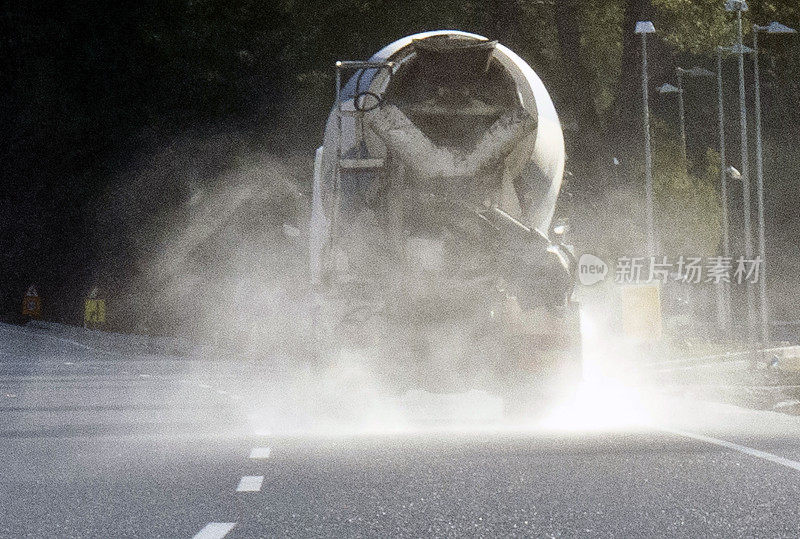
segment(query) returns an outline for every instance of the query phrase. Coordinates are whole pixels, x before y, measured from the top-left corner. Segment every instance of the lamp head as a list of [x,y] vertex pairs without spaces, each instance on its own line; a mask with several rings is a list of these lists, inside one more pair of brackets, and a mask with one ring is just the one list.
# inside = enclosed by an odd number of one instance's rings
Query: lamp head
[[696,77],[710,77],[714,76],[714,73],[707,69],[699,66],[696,66],[684,71],[688,75]]
[[789,27],[778,22],[772,21],[768,26],[763,29],[769,34],[793,34],[798,32],[794,29]]
[[660,94],[679,93],[683,91],[673,85],[668,83],[663,83],[657,90]]
[[740,12],[748,11],[748,6],[746,0],[727,0],[725,4],[725,10],[731,12],[742,11]]
[[648,34],[656,32],[654,25],[651,21],[637,21],[634,32],[637,34]]

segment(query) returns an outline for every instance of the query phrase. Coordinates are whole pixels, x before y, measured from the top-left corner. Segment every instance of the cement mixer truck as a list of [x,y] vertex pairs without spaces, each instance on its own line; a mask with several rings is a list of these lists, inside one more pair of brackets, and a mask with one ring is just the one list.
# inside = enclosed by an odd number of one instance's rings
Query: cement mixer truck
[[551,231],[565,167],[564,139],[556,110],[541,80],[518,55],[495,41],[473,34],[455,31],[433,31],[405,37],[385,47],[368,60],[336,62],[336,99],[327,122],[323,144],[316,152],[310,231],[310,273],[319,296],[315,315],[315,338],[332,362],[349,354],[388,388],[454,392],[480,388],[503,397],[508,410],[523,410],[536,403],[555,401],[577,383],[581,374],[579,313],[572,299],[576,262],[571,252]]

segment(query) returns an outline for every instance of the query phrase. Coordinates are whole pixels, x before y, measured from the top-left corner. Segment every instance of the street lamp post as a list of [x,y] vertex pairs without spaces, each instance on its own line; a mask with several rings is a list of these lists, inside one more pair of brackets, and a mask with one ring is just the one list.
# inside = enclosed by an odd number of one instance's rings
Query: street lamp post
[[[714,73],[702,67],[696,66],[689,69],[680,67],[676,68],[677,87],[667,82],[658,88],[659,94],[677,94],[678,96],[681,149],[684,166],[688,170],[688,157],[685,108],[683,80],[684,75],[698,77],[713,77]],[[730,310],[728,284],[721,280],[716,286],[717,325],[720,331],[726,331],[730,325]],[[727,203],[727,183],[724,165],[724,123],[721,123],[721,155],[723,220],[722,224],[723,232],[723,257],[729,258]],[[718,77],[718,87],[721,100],[721,78]],[[718,67],[718,75],[721,75],[721,58]],[[724,122],[721,115],[720,122]]]
[[759,280],[761,324],[761,338],[763,343],[767,342],[770,336],[769,325],[769,311],[766,290],[765,224],[764,209],[763,153],[760,84],[758,33],[762,31],[769,34],[793,34],[797,31],[777,22],[773,22],[767,26],[753,25],[753,54],[754,68],[755,102],[756,155],[757,190],[759,257],[763,265]]
[[[722,252],[725,259],[730,259],[729,221],[728,212],[728,194],[727,183],[725,135],[724,118],[724,95],[722,63],[723,47],[717,47],[716,55],[717,69],[717,93],[719,137],[721,198],[722,216]],[[722,283],[717,288],[717,302],[719,327],[722,331],[729,330],[731,322],[729,283]]]
[[[681,125],[681,142],[686,140],[685,134],[686,130],[684,123],[686,121],[683,112],[683,89],[666,82],[658,87],[658,91],[661,95],[674,94],[678,94],[678,120]],[[684,145],[682,150],[685,157],[686,151],[686,146]]]
[[695,77],[713,77],[714,73],[704,68],[696,66],[690,69],[685,69],[681,67],[676,67],[677,87],[670,84],[663,84],[658,90],[661,94],[676,93],[678,96],[678,104],[682,158],[684,159],[684,165],[688,167],[687,137],[683,79],[684,76]]
[[688,169],[687,140],[686,134],[685,115],[683,84],[683,78],[684,70],[679,67],[676,70],[678,94],[678,105],[679,111],[680,131],[682,154],[685,169]]
[[683,97],[682,76],[679,76],[678,83],[678,87],[668,83],[662,84],[657,90],[661,95],[674,94],[678,95],[679,104],[678,108],[679,114],[680,133],[681,141],[681,150],[684,163],[686,163],[686,157],[687,153],[686,148],[685,118]]
[[635,33],[640,34],[642,38],[642,82],[643,104],[643,120],[645,136],[645,161],[647,238],[648,256],[655,256],[655,241],[653,195],[652,160],[651,137],[650,131],[648,77],[647,60],[647,35],[656,32],[652,21],[638,21],[635,27]]
[[[733,49],[738,55],[741,146],[741,166],[744,220],[743,227],[745,254],[747,260],[753,260],[749,172],[746,96],[745,91],[744,64],[744,57],[746,51],[743,41],[742,12],[749,10],[745,0],[727,0],[725,10],[737,12],[737,43]],[[757,324],[752,286],[746,285],[748,325],[747,331],[748,339],[752,341],[754,337],[753,333]],[[751,368],[755,368],[755,359],[751,364]]]

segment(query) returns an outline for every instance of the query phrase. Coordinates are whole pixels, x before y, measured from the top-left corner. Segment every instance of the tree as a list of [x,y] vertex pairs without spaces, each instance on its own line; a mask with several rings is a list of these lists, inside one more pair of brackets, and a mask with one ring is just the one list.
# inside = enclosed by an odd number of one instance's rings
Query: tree
[[572,110],[576,125],[572,153],[586,157],[575,161],[573,166],[578,166],[582,169],[577,172],[584,178],[593,180],[594,184],[588,190],[596,192],[607,186],[602,173],[597,173],[610,163],[609,151],[605,144],[607,140],[605,126],[600,117],[597,107],[597,92],[598,82],[586,66],[584,52],[596,44],[592,43],[589,47],[583,47],[584,35],[581,30],[584,13],[582,9],[584,3],[577,0],[563,0],[555,3],[555,23],[564,71],[567,75],[567,81],[571,87],[569,103]]

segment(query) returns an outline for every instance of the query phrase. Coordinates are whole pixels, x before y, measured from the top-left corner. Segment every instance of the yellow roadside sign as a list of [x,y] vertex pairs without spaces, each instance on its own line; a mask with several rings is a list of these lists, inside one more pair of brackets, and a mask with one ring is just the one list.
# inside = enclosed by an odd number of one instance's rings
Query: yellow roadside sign
[[654,284],[620,286],[620,291],[622,311],[622,324],[624,335],[627,338],[642,342],[651,342],[661,340],[663,331],[662,322],[660,288],[659,282]]
[[35,285],[32,284],[27,290],[22,302],[22,315],[25,316],[38,319],[41,315],[41,300],[39,296]]
[[84,322],[88,325],[105,323],[106,319],[106,307],[104,299],[90,299],[85,299],[85,305]]

